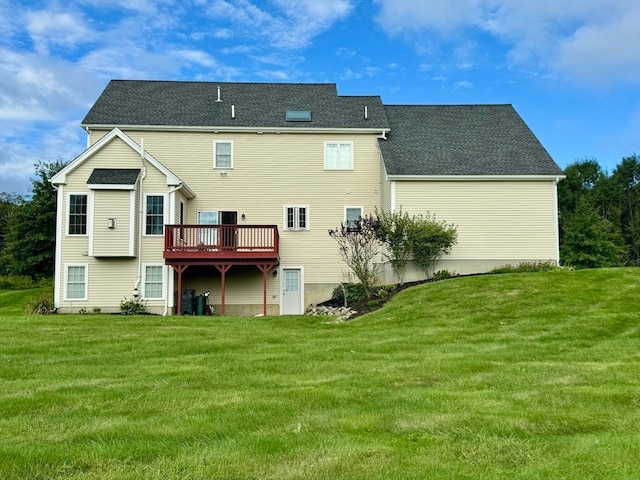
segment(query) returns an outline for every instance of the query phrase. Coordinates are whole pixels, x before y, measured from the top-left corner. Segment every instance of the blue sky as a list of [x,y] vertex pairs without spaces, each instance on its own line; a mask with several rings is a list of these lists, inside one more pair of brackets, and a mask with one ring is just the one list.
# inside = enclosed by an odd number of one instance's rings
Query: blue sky
[[34,162],[74,159],[86,146],[86,136],[78,124],[110,79],[135,79],[272,82],[335,82],[341,95],[380,95],[386,104],[449,104],[512,103],[561,168],[579,159],[594,158],[609,172],[626,156],[640,152],[640,3],[636,0],[149,0],[60,0],[50,1],[0,0],[0,192],[27,194],[30,188]]

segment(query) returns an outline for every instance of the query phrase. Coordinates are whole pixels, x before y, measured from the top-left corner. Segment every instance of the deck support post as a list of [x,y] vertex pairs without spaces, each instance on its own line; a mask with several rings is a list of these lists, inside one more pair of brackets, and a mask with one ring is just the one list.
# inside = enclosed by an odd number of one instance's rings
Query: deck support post
[[224,316],[225,314],[225,292],[226,276],[226,272],[231,268],[232,264],[215,264],[214,266],[218,269],[221,274],[221,315]]
[[189,264],[172,264],[172,266],[176,272],[178,276],[178,283],[177,287],[178,291],[177,298],[177,311],[178,315],[182,315],[182,275],[185,270],[189,267]]
[[268,271],[276,265],[274,262],[269,264],[259,264],[255,266],[263,273],[263,316],[267,316],[267,275]]

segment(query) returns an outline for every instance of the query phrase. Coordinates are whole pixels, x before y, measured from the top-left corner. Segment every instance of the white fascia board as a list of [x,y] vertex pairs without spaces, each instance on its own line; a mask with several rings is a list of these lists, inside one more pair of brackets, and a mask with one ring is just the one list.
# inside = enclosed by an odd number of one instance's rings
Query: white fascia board
[[237,132],[244,133],[273,133],[277,134],[286,133],[372,133],[377,134],[390,132],[390,128],[306,128],[284,127],[245,127],[223,126],[168,126],[146,125],[120,125],[116,127],[113,125],[85,125],[81,125],[86,128],[97,129],[111,129],[116,128],[128,130],[149,131],[184,131],[207,132],[216,133],[220,132],[229,133]]
[[566,177],[563,175],[388,175],[386,180],[393,181],[558,181]]

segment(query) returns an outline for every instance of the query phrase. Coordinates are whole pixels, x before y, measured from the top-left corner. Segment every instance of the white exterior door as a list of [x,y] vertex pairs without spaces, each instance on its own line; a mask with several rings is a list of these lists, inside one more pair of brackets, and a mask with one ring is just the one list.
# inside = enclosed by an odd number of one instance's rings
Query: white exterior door
[[303,315],[302,296],[302,270],[299,268],[282,268],[282,315]]

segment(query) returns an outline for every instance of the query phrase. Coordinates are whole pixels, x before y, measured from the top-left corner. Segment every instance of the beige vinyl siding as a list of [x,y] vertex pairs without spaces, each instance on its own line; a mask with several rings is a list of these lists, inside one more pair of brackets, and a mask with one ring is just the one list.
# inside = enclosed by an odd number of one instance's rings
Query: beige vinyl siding
[[[134,256],[133,245],[133,239],[135,215],[135,196],[135,192],[124,190],[96,190],[94,194],[93,233],[93,247],[90,254],[99,257]],[[109,228],[109,219],[114,219],[116,228]]]
[[[141,209],[139,183],[134,191],[104,190],[89,190],[86,182],[94,168],[144,168],[140,156],[121,140],[115,139],[67,175],[67,184],[62,187],[62,244],[60,248],[61,286],[65,285],[65,264],[88,264],[88,300],[83,302],[60,300],[60,311],[75,311],[82,307],[89,309],[98,305],[104,312],[119,311],[120,302],[125,298],[130,299],[139,276],[137,258],[97,258],[104,255],[119,255],[123,248],[124,238],[120,236],[129,225],[133,224],[133,256],[138,257],[140,225],[144,220],[144,213]],[[85,193],[89,195],[90,223],[92,221],[94,257],[89,256],[90,236],[68,236],[68,197],[67,193]],[[165,215],[169,206],[167,201],[169,188],[164,175],[146,161],[146,177],[142,185],[144,195],[157,194],[165,196]],[[149,264],[163,264],[163,236],[143,236],[140,261]],[[164,300],[154,300],[147,303],[148,310],[160,314],[164,308]],[[118,221],[116,231],[108,231],[105,218],[115,216],[113,212],[117,214]],[[111,242],[115,240],[114,234],[118,236],[117,250]],[[129,251],[129,238],[126,239],[127,255]],[[130,198],[135,206],[130,210]],[[135,218],[131,221],[131,210]]]
[[453,260],[503,259],[534,260],[552,260],[556,258],[555,190],[553,181],[503,181],[429,182],[395,181],[396,206],[411,214],[432,212],[440,219],[458,226],[458,243],[447,258]]
[[[305,282],[336,282],[345,268],[339,259],[335,242],[328,237],[328,230],[339,225],[344,218],[344,205],[363,205],[365,214],[372,212],[380,199],[380,163],[376,136],[372,134],[348,134],[228,133],[152,132],[126,131],[134,139],[144,138],[145,149],[168,168],[196,193],[196,198],[187,201],[188,223],[197,223],[197,212],[206,210],[237,211],[239,224],[278,224],[281,240],[281,264],[305,264]],[[344,171],[324,171],[324,144],[327,140],[353,142],[354,170]],[[290,232],[283,230],[283,205],[309,205],[310,231]],[[223,175],[221,171],[213,168],[213,140],[233,142],[234,166]],[[247,218],[241,221],[242,212]]]

